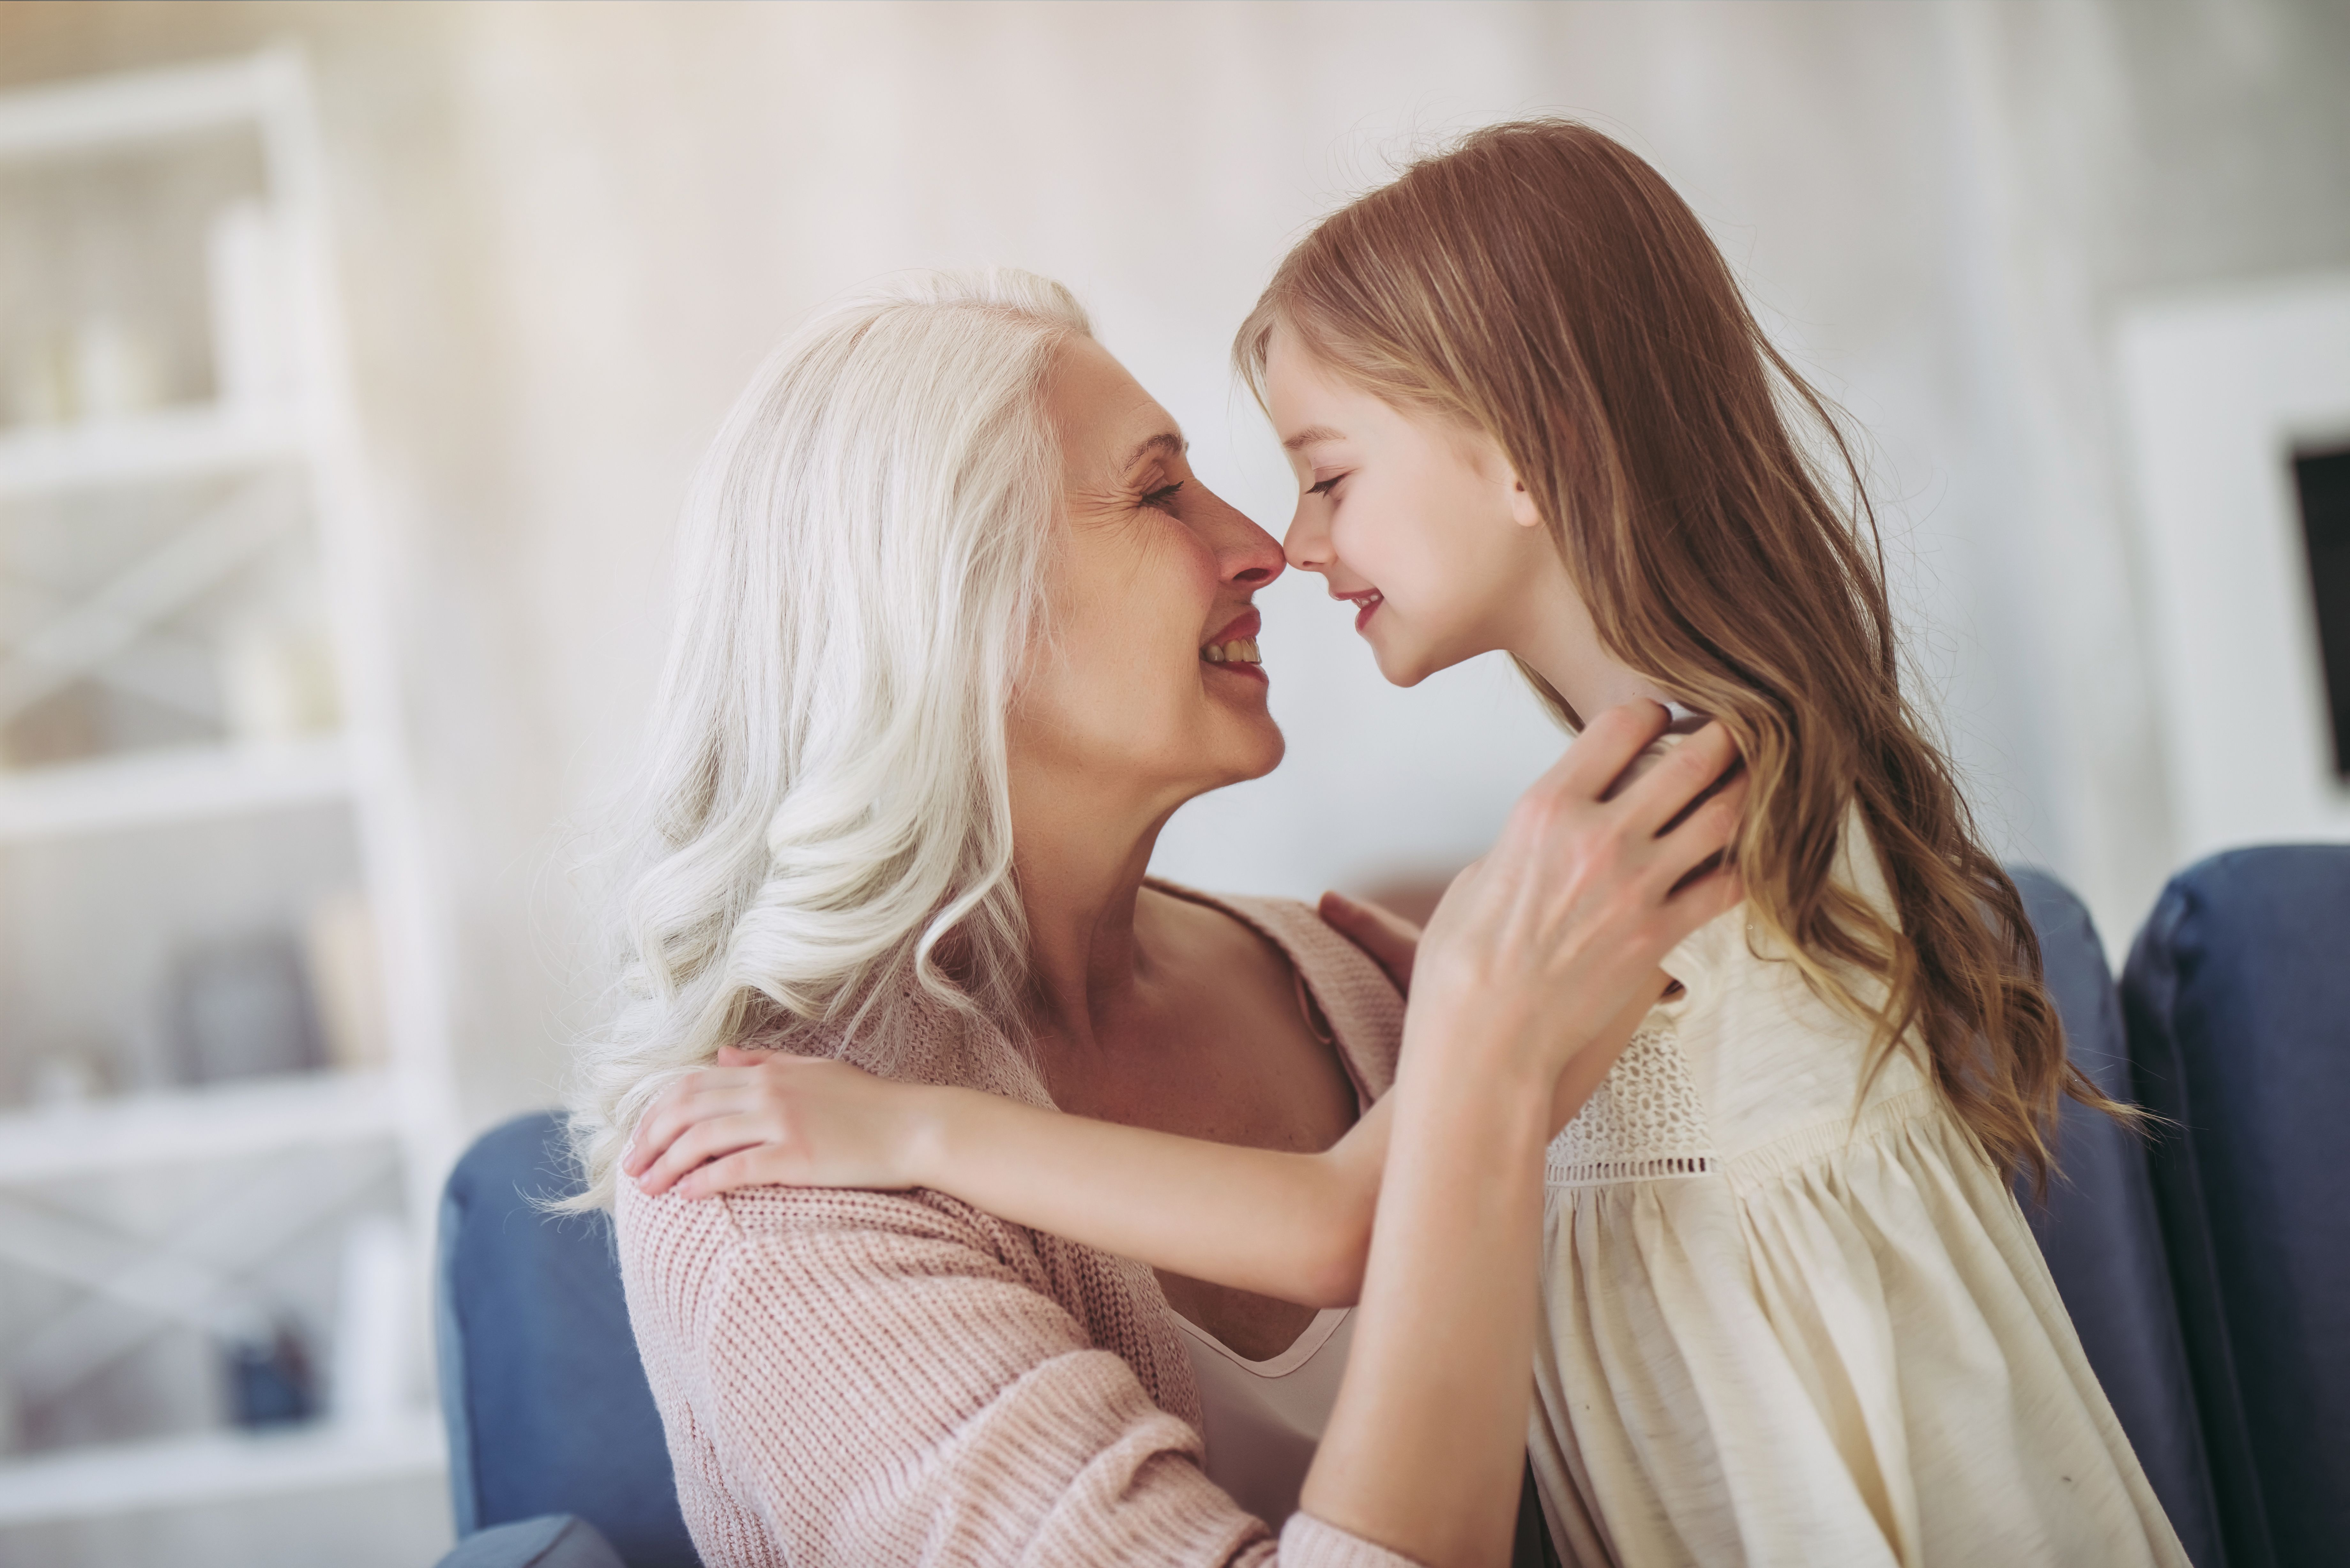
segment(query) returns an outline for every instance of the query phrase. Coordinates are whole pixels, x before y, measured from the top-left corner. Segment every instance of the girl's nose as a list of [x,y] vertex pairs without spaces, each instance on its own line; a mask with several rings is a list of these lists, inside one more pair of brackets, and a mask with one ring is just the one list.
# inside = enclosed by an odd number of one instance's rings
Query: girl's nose
[[1289,565],[1298,569],[1325,574],[1332,565],[1333,556],[1326,523],[1319,514],[1322,509],[1309,505],[1305,497],[1301,499],[1284,541],[1284,553]]

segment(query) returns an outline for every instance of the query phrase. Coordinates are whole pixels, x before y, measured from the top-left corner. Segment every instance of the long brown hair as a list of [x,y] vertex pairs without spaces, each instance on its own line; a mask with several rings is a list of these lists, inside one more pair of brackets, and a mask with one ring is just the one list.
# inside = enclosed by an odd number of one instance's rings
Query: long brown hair
[[[1652,167],[1607,136],[1571,121],[1535,119],[1480,130],[1327,218],[1287,256],[1238,336],[1234,357],[1261,399],[1269,338],[1277,325],[1338,374],[1394,404],[1428,410],[1490,434],[1537,503],[1609,653],[1678,700],[1724,722],[1752,774],[1747,817],[1733,852],[1756,917],[1819,992],[1872,1024],[1871,1077],[1904,1039],[1919,1041],[1937,1087],[2002,1173],[2024,1169],[2044,1189],[2054,1121],[2063,1096],[2126,1116],[2068,1062],[2036,940],[2014,884],[1983,846],[1952,771],[1905,695],[1876,521],[1838,418],[1767,339],[1697,216]],[[1856,804],[1883,865],[1895,919],[1832,878],[1845,825]],[[1793,439],[1797,420],[1818,431],[1824,468]],[[1530,669],[1544,699],[1571,726],[1581,719]]]

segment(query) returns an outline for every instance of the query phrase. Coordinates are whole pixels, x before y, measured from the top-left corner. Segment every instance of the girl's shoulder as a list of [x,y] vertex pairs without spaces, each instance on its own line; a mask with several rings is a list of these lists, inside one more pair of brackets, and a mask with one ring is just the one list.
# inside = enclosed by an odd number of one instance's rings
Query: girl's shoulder
[[[1816,1125],[1846,1127],[1860,1113],[1925,1087],[1929,1081],[1907,1044],[1898,1046],[1879,1063],[1875,1023],[1813,986],[1776,933],[1742,904],[1690,935],[1661,965],[1684,989],[1684,995],[1659,1007],[1657,1019],[1669,1024],[1723,1157],[1731,1158]],[[1839,882],[1891,921],[1894,907],[1867,834],[1856,815],[1846,825],[1835,875]],[[1864,1001],[1874,1002],[1882,982],[1870,975],[1840,973],[1838,978]]]

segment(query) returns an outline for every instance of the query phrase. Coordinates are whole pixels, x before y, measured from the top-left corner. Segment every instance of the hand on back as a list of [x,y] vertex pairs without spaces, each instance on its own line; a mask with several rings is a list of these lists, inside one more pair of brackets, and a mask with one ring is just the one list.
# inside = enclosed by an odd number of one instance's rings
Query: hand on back
[[728,1047],[721,1051],[717,1065],[687,1075],[666,1091],[642,1116],[621,1168],[649,1196],[675,1189],[691,1199],[756,1184],[890,1189],[915,1186],[913,1153],[921,1130],[919,1087],[885,1080],[839,1061]]

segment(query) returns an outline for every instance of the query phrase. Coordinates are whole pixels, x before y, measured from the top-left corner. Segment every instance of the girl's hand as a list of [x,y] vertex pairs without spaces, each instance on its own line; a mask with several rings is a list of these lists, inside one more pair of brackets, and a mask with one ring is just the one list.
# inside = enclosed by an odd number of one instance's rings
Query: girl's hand
[[1666,727],[1667,713],[1645,701],[1611,710],[1595,718],[1564,756],[1518,801],[1492,850],[1457,877],[1438,908],[1419,945],[1406,1041],[1437,1031],[1447,1053],[1485,1052],[1485,1065],[1523,1069],[1546,1081],[1655,982],[1656,966],[1681,940],[1743,898],[1735,875],[1706,865],[1730,846],[1746,795],[1742,774],[1690,808],[1738,763],[1735,751],[1721,725],[1709,724],[1625,781],[1626,772]]
[[1378,905],[1359,901],[1332,890],[1322,895],[1318,911],[1325,921],[1364,950],[1386,973],[1399,992],[1409,998],[1415,959],[1422,933],[1420,928]]
[[721,1051],[717,1065],[691,1074],[669,1089],[641,1118],[621,1168],[650,1196],[671,1189],[691,1199],[754,1185],[893,1189],[918,1186],[917,1157],[927,1132],[931,1090],[879,1078],[837,1060],[727,1048]]

